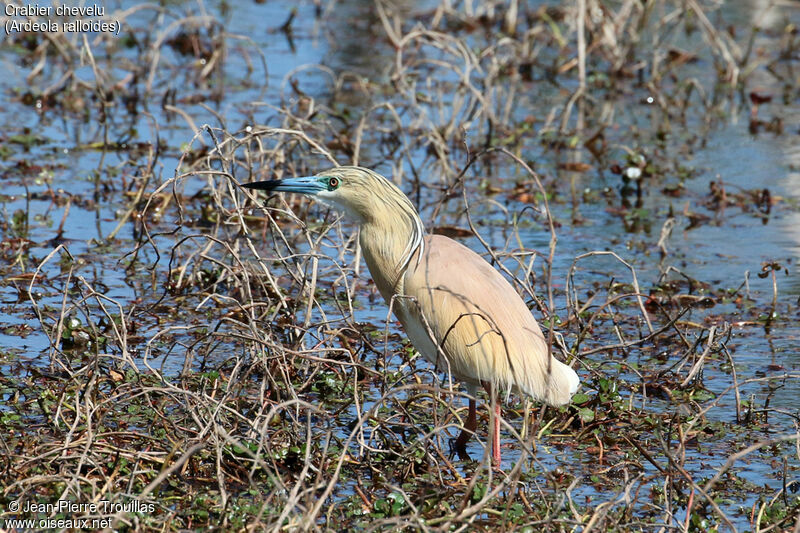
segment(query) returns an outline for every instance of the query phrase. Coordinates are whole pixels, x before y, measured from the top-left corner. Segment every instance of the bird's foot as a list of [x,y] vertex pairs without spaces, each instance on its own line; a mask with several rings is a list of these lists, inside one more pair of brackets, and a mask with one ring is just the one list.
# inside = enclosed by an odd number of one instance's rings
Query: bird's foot
[[496,472],[502,472],[502,462],[501,458],[499,454],[493,454],[491,462],[491,468]]
[[448,440],[449,450],[449,459],[452,460],[458,454],[459,459],[463,461],[470,461],[471,458],[467,451],[466,446],[466,442],[461,442],[461,438],[452,438]]

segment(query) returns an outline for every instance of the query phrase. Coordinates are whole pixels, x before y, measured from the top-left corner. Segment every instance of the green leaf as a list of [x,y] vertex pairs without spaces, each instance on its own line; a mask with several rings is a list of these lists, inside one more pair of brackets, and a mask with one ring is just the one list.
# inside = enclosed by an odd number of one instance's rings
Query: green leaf
[[577,404],[581,404],[586,402],[590,399],[588,395],[583,393],[576,393],[572,398],[572,403]]

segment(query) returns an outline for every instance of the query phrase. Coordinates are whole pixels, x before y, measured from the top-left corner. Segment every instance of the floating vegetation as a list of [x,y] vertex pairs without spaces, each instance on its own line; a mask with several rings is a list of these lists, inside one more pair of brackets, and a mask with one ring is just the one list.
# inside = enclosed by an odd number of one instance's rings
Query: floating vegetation
[[[402,4],[379,1],[368,3],[110,3],[90,21],[116,24],[120,33],[10,32],[0,50],[6,64],[0,148],[5,188],[0,194],[0,289],[2,297],[0,360],[0,521],[13,520],[104,520],[102,527],[127,530],[240,529],[300,530],[789,531],[800,528],[800,302],[797,95],[798,11],[789,5],[657,0],[542,2],[449,1]],[[513,396],[503,405],[503,469],[493,470],[480,429],[465,462],[451,457],[450,443],[466,417],[466,393],[419,357],[388,311],[363,266],[354,230],[339,214],[298,196],[257,197],[239,183],[311,174],[337,163],[370,166],[396,182],[412,199],[429,231],[446,234],[479,251],[510,279],[552,339],[553,350],[579,372],[584,386],[568,407],[546,409]],[[71,15],[30,14],[30,24],[69,23]]]

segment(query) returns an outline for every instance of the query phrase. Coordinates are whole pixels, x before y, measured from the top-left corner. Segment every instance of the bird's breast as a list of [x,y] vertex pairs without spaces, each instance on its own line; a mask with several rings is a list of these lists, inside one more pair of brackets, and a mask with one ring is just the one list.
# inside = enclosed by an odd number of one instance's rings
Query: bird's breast
[[426,323],[422,315],[418,310],[413,308],[418,305],[416,301],[408,298],[403,298],[403,302],[396,306],[395,314],[403,326],[406,333],[409,339],[418,352],[429,361],[440,367],[437,363],[441,363],[441,358],[437,352],[437,345],[429,333],[431,325]]

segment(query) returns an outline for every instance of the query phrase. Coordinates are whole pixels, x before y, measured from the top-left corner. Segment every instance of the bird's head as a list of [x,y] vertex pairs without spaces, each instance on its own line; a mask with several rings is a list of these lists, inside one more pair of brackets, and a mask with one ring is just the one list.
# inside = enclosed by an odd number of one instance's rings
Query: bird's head
[[387,205],[401,205],[413,211],[413,207],[404,194],[393,184],[375,172],[361,167],[345,166],[330,169],[309,177],[291,177],[280,180],[271,180],[242,184],[243,187],[260,190],[300,193],[334,206],[359,223],[370,221],[378,214],[387,212]]

